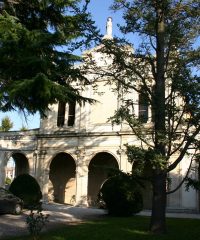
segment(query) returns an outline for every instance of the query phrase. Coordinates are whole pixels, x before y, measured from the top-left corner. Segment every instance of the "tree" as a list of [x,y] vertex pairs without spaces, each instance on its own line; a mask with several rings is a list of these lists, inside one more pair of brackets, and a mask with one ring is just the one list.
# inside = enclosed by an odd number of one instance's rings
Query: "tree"
[[21,126],[20,131],[27,131],[28,129],[26,126],[22,125],[22,128]]
[[[120,27],[121,32],[129,37],[130,40],[124,39],[116,39],[104,38],[101,47],[95,50],[111,59],[103,66],[92,59],[88,54],[86,67],[89,71],[97,73],[97,78],[106,76],[109,77],[108,83],[115,84],[115,89],[121,102],[121,106],[115,113],[111,120],[114,124],[126,123],[130,126],[130,131],[141,141],[141,147],[135,146],[127,145],[127,153],[129,159],[142,170],[147,163],[151,170],[151,181],[153,190],[152,207],[152,213],[150,225],[150,230],[155,233],[164,233],[166,229],[165,213],[166,209],[166,198],[167,194],[166,190],[167,176],[186,156],[190,156],[191,162],[190,166],[194,161],[196,153],[199,149],[198,142],[198,135],[200,131],[200,79],[198,75],[200,54],[199,49],[195,42],[198,37],[199,29],[199,13],[200,5],[199,1],[192,0],[188,1],[174,0],[147,0],[143,1],[133,0],[114,0],[111,8],[115,11],[122,11],[124,22]],[[126,98],[126,94],[137,93],[142,105],[140,110],[144,112],[140,118],[135,113],[135,102],[130,98]],[[131,33],[136,34],[140,39],[140,44],[137,49],[133,50],[130,35]],[[144,114],[148,106],[151,110],[152,114],[152,124],[144,124],[148,117]]]
[[68,102],[74,100],[81,102],[85,100],[89,100],[80,96],[81,87],[77,88],[72,86],[72,80],[78,80],[82,86],[87,83],[87,79],[81,74],[78,68],[74,67],[75,63],[81,60],[78,56],[74,55],[73,51],[80,47],[86,46],[93,40],[96,33],[90,15],[86,12],[89,1],[82,1],[82,6],[78,0],[67,1],[63,0],[58,1],[56,0],[34,0],[30,2],[23,0],[17,1],[5,0],[3,6],[0,10],[0,78],[1,82],[0,89],[0,110],[4,111],[15,110],[20,110],[26,113],[33,114],[38,111],[44,116],[49,104],[52,104],[61,101]]
[[13,127],[13,123],[8,116],[5,116],[1,121],[0,131],[8,131]]

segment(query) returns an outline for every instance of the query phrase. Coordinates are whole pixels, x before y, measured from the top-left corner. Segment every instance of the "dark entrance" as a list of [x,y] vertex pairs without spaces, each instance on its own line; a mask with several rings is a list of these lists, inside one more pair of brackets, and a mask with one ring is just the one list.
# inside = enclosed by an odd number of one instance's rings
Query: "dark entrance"
[[100,153],[99,153],[94,156],[89,165],[88,182],[88,203],[91,207],[92,206],[96,205],[97,200],[99,191],[101,186],[108,177],[111,170],[112,169],[119,169],[119,167],[117,161],[111,154],[104,152]]
[[54,201],[60,203],[66,203],[70,204],[74,202],[76,191],[76,179],[75,181],[76,165],[74,160],[69,154],[63,153],[59,153],[52,161],[50,165],[50,169],[49,178],[51,182],[52,186],[49,187],[49,192],[52,192],[53,198]]

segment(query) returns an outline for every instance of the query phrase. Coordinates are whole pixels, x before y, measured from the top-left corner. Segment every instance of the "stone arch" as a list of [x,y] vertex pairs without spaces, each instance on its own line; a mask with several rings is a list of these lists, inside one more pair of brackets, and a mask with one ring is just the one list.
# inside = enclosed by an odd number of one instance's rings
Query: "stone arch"
[[6,187],[8,187],[10,183],[9,183],[6,181],[5,181],[7,177],[12,181],[13,181],[13,179],[22,174],[29,174],[29,163],[28,159],[24,153],[20,152],[5,152],[2,162],[3,163],[2,166],[1,174],[0,175],[2,175],[0,180],[2,185]]
[[98,152],[100,153],[96,153],[91,160],[88,167],[89,172],[88,173],[88,203],[91,207],[92,206],[96,205],[97,200],[99,191],[102,184],[108,177],[111,170],[112,169],[119,169],[119,167],[118,163],[116,159],[111,153],[105,152]]
[[70,204],[74,201],[76,193],[76,164],[74,158],[69,154],[64,152],[60,152],[55,155],[52,159],[49,168],[49,190],[48,188],[49,196],[49,200],[52,200],[59,203],[65,203]]
[[14,161],[15,165],[15,177],[16,177],[22,174],[29,174],[29,162],[25,154],[24,154],[20,152],[16,152],[12,153],[10,157],[12,157]]

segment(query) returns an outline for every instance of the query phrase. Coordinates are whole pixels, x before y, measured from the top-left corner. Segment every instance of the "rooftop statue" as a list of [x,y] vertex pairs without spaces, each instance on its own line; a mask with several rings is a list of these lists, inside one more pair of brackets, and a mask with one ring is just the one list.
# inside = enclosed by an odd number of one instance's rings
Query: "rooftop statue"
[[112,39],[113,38],[112,33],[112,17],[108,17],[107,19],[106,28],[106,35],[104,35],[103,39]]

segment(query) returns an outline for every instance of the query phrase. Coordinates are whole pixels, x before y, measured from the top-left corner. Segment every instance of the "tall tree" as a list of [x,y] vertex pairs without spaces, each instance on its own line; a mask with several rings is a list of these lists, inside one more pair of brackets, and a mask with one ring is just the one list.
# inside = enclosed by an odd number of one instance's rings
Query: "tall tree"
[[13,123],[7,115],[6,117],[4,117],[1,121],[0,131],[8,131],[13,127]]
[[[164,233],[166,230],[166,222],[165,220],[167,188],[166,186],[168,173],[177,167],[184,157],[189,155],[192,162],[198,149],[198,135],[200,131],[200,79],[198,75],[199,67],[199,47],[195,42],[199,35],[199,29],[200,3],[196,0],[114,0],[111,8],[115,11],[122,11],[123,14],[124,24],[120,26],[120,30],[130,39],[116,39],[104,38],[102,46],[95,50],[100,52],[111,59],[104,64],[96,63],[88,55],[86,60],[91,71],[97,73],[97,78],[104,76],[109,77],[109,82],[116,85],[116,89],[121,100],[121,106],[115,113],[111,119],[113,123],[127,123],[132,131],[141,143],[142,147],[127,145],[127,152],[129,160],[133,162],[138,166],[143,167],[147,164],[151,167],[151,181],[153,190],[152,207],[152,213],[150,225],[151,231],[157,233]],[[144,124],[146,118],[145,114],[138,115],[134,113],[135,107],[135,102],[130,97],[130,93],[136,93],[140,96],[139,101],[143,113],[150,107],[152,114],[152,123]],[[141,43],[137,49],[133,50],[130,33],[137,34]],[[129,93],[129,99],[126,99],[126,93]]]
[[73,54],[73,51],[82,46],[87,46],[94,38],[96,31],[87,9],[88,0],[83,1],[75,0],[35,0],[31,1],[19,0],[4,0],[0,10],[0,79],[1,83],[0,88],[0,110],[5,111],[16,109],[33,114],[38,110],[43,116],[49,105],[60,100],[66,102],[76,99],[78,101],[87,100],[80,96],[81,88],[76,88],[71,85],[72,81],[77,80],[83,85],[88,81],[73,64],[81,60],[79,57]]

